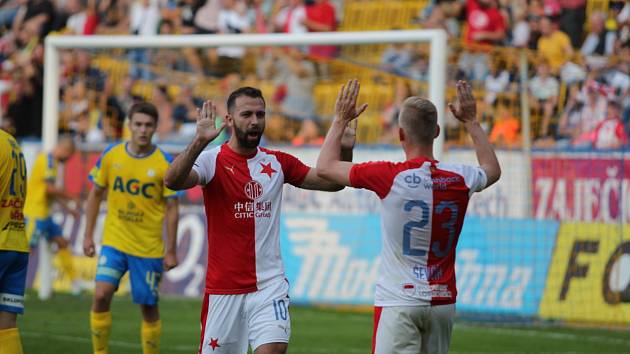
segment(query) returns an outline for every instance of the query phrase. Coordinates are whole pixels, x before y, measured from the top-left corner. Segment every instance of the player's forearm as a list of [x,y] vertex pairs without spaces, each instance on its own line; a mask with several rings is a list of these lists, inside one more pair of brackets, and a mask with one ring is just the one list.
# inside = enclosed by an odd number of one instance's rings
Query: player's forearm
[[178,202],[174,200],[175,201],[171,201],[167,204],[166,217],[166,229],[167,233],[166,244],[166,253],[171,252],[175,253],[177,244],[177,231],[178,227],[179,211]]
[[325,178],[329,175],[334,166],[334,163],[340,161],[341,143],[341,139],[345,128],[345,124],[339,120],[335,119],[332,124],[328,133],[325,138],[325,140],[319,155],[316,166],[319,176]]
[[103,196],[103,192],[97,189],[96,185],[89,193],[86,205],[86,221],[85,238],[93,239],[93,235],[100,206]]
[[487,175],[487,186],[489,186],[497,181],[501,175],[501,171],[499,163],[493,147],[489,141],[488,136],[478,122],[466,122],[465,127],[471,137],[474,145],[477,158],[480,165],[483,168]]
[[210,141],[204,141],[196,137],[186,149],[176,157],[167,170],[164,179],[165,184],[169,189],[178,190],[185,189],[190,187],[185,184],[191,172],[194,163],[198,156],[205,148]]

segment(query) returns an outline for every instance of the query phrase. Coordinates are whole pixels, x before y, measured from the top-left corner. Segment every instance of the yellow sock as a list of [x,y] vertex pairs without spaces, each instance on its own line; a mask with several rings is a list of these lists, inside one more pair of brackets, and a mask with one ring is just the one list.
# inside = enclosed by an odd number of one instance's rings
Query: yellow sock
[[161,321],[160,320],[153,322],[147,322],[143,320],[141,327],[141,334],[143,354],[158,354],[160,351]]
[[72,280],[76,279],[76,273],[73,260],[73,257],[69,249],[64,248],[58,250],[56,255],[59,259],[60,265],[64,273],[66,273],[68,277]]
[[99,312],[99,313],[91,311],[90,314],[90,322],[92,337],[93,350],[94,354],[108,354],[108,342],[112,323],[111,312]]
[[0,330],[0,354],[23,354],[20,338],[19,332],[17,328],[12,328],[8,329]]

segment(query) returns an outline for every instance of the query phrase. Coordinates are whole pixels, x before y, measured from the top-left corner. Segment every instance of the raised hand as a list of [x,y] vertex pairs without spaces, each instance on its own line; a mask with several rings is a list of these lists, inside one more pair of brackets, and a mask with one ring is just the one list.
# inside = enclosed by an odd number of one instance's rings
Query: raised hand
[[212,141],[219,135],[226,125],[225,119],[217,128],[216,123],[216,106],[209,100],[204,102],[201,109],[197,108],[197,114],[196,132],[198,137],[204,141],[208,143]]
[[356,132],[358,120],[355,120],[349,123],[345,128],[344,133],[341,140],[341,148],[345,150],[346,149],[353,149],[356,141]]
[[475,122],[477,118],[476,115],[476,101],[472,93],[470,85],[467,82],[459,80],[456,85],[457,91],[457,98],[455,103],[448,103],[449,108],[455,117],[457,119],[463,123]]
[[346,85],[342,85],[337,98],[335,106],[336,118],[347,124],[364,112],[368,105],[364,104],[357,108],[357,100],[359,93],[360,85],[357,79],[351,79]]

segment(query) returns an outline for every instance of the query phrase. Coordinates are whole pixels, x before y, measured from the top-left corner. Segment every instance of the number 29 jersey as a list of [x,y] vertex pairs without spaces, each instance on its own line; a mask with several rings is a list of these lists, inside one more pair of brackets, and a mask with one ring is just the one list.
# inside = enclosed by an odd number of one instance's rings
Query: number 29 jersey
[[18,144],[14,138],[4,131],[0,130],[0,250],[24,252],[28,252],[29,248],[25,232],[25,225],[24,221],[23,208],[25,201],[27,185],[26,182],[26,167],[23,154]]
[[455,250],[462,227],[469,199],[472,193],[484,189],[488,180],[482,168],[458,164],[446,164],[423,158],[416,158],[401,163],[385,162],[371,162],[354,165],[350,173],[350,182],[353,187],[374,191],[381,199],[381,209],[382,246],[379,278],[376,285],[375,306],[407,306],[452,304],[456,302]]

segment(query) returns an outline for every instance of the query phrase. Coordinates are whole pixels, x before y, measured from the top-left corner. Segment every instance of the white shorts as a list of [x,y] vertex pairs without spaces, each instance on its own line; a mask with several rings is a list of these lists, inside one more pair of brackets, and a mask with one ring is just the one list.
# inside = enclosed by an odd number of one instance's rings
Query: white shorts
[[455,304],[434,306],[409,306],[375,307],[374,320],[374,328],[372,354],[420,354],[447,353],[449,348],[455,311]]
[[283,279],[255,292],[235,295],[205,295],[201,315],[201,338],[199,354],[246,354],[249,346],[254,350],[261,345],[269,343],[288,343],[291,332],[289,309],[288,282]]

